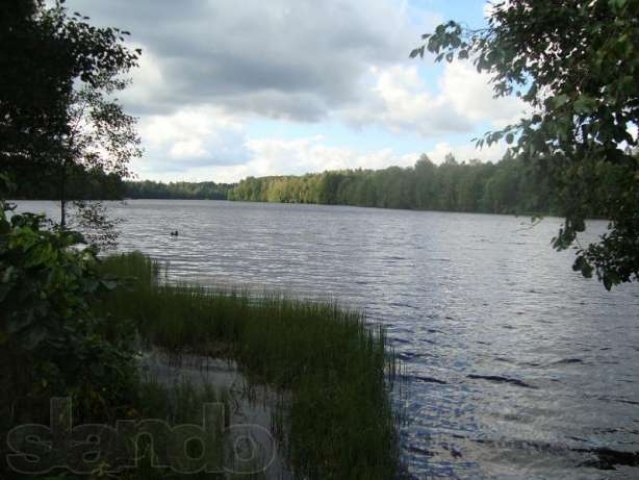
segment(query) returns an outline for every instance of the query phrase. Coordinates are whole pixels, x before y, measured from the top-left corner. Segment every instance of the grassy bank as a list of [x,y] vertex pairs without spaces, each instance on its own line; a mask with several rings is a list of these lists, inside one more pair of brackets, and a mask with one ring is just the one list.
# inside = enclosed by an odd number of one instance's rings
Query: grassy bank
[[260,296],[239,292],[216,292],[189,285],[162,285],[157,282],[158,266],[143,255],[135,253],[105,258],[102,267],[106,272],[129,279],[126,286],[117,288],[95,306],[96,310],[119,320],[128,319],[135,323],[143,341],[176,354],[190,353],[234,360],[252,384],[267,384],[288,394],[288,400],[283,419],[288,459],[299,478],[346,478],[381,479],[394,477],[397,457],[393,418],[388,395],[388,380],[394,377],[395,367],[385,349],[385,336],[383,330],[367,327],[360,313],[342,309],[331,303],[313,303],[289,299],[280,295]]

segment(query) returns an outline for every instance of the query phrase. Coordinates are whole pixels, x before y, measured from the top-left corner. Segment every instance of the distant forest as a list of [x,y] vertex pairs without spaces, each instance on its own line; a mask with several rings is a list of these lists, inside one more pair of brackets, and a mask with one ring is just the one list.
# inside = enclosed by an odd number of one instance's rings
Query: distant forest
[[[229,192],[229,200],[326,204],[388,208],[510,214],[526,214],[565,215],[561,207],[574,193],[565,178],[546,177],[544,182],[533,180],[541,176],[532,174],[531,167],[521,160],[507,156],[498,163],[483,163],[477,160],[458,162],[450,153],[440,166],[433,163],[423,154],[412,168],[391,167],[380,170],[351,170],[327,172],[300,176],[277,176],[245,179]],[[591,179],[590,198],[588,203],[581,206],[589,218],[602,218],[611,192],[616,189],[612,166],[603,165],[598,176]]]
[[[68,199],[197,199],[342,205],[405,209],[518,214],[563,214],[559,208],[561,196],[569,194],[556,180],[550,177],[546,183],[535,182],[529,168],[520,160],[507,157],[497,163],[459,162],[450,154],[441,165],[435,165],[423,154],[413,167],[391,167],[379,170],[344,170],[294,176],[249,177],[236,184],[208,182],[190,182],[122,181],[117,176],[104,174],[99,171],[77,171],[71,175],[67,184]],[[585,207],[591,217],[603,216],[599,206],[605,204],[607,198],[598,192],[606,192],[607,174],[599,179],[594,179],[591,205]],[[36,188],[24,183],[18,190],[18,198],[45,199],[56,199],[58,194],[49,183]]]
[[458,163],[450,154],[443,164],[435,165],[424,154],[412,168],[391,167],[381,170],[348,170],[298,176],[279,176],[243,179],[229,194],[229,200],[329,204],[389,208],[470,212],[535,214],[539,213],[556,213],[556,196],[549,184],[534,183],[524,164],[518,160],[507,158],[496,164],[474,161]]
[[211,181],[205,182],[178,182],[164,183],[145,180],[147,181],[128,181],[124,182],[124,197],[134,199],[195,199],[218,200],[227,200],[230,191],[236,184],[232,184],[216,183]]
[[[230,190],[236,185],[211,182],[175,182],[165,183],[147,180],[143,181],[124,181],[115,174],[106,174],[96,169],[86,170],[76,167],[68,173],[65,188],[65,194],[68,199],[79,200],[107,200],[136,199],[193,199],[226,200]],[[22,182],[20,178],[17,182],[16,199],[56,200],[60,198],[60,193],[55,182],[38,181]]]

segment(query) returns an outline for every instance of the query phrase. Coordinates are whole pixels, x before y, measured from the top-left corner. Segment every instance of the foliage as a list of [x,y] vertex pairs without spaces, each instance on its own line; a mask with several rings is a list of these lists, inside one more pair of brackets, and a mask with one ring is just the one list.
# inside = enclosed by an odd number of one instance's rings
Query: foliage
[[145,180],[147,181],[128,181],[124,183],[124,196],[133,199],[196,199],[219,200],[227,199],[228,192],[235,185],[221,183],[209,182],[200,182],[196,183],[186,182],[171,182],[167,184],[160,182]]
[[[228,195],[231,200],[332,204],[388,208],[473,212],[535,214],[556,212],[555,199],[546,183],[534,182],[526,166],[518,159],[506,158],[496,164],[475,161],[459,163],[450,155],[445,163],[436,166],[424,154],[413,167],[406,168],[392,167],[381,170],[352,170],[328,172],[301,176],[248,178],[240,182]],[[595,207],[589,214],[597,217],[600,213]]]
[[[0,213],[0,360],[3,382],[1,406],[4,427],[19,420],[16,412],[34,405],[39,408],[24,413],[32,414],[49,410],[43,402],[54,396],[71,396],[79,409],[80,418],[88,419],[109,416],[113,409],[127,402],[135,382],[132,345],[134,331],[131,324],[106,316],[93,315],[91,300],[116,286],[114,281],[98,273],[95,252],[92,248],[77,248],[82,239],[77,233],[44,227],[43,218],[32,214],[15,214],[9,217],[4,209]],[[31,421],[42,419],[30,417]]]
[[132,52],[123,43],[127,33],[114,28],[96,28],[85,21],[89,19],[78,14],[69,16],[61,0],[49,9],[44,2],[11,0],[9,9],[14,8],[3,20],[4,36],[0,42],[0,65],[7,74],[0,99],[0,140],[4,141],[0,158],[2,169],[11,173],[18,184],[29,184],[31,190],[47,185],[55,185],[57,197],[61,202],[61,225],[65,227],[69,177],[80,170],[91,170],[120,177],[129,176],[128,161],[141,154],[134,118],[124,113],[113,94],[127,87],[127,81],[121,77],[137,64],[139,50]]
[[[237,184],[230,184],[210,182],[175,182],[165,183],[147,180],[143,181],[124,180],[113,172],[107,173],[98,168],[85,168],[81,166],[70,166],[67,171],[66,193],[69,200],[120,200],[125,198],[132,199],[184,199],[227,200],[228,192]],[[45,200],[54,200],[58,198],[58,190],[55,184],[48,184],[35,188],[31,185],[23,183],[17,186],[11,197],[16,199]]]
[[76,214],[73,219],[73,229],[83,232],[84,240],[98,250],[105,250],[114,249],[117,245],[117,240],[119,236],[119,232],[116,228],[117,224],[122,222],[121,218],[108,217],[106,206],[102,202],[77,200],[73,203],[76,205]]
[[604,203],[598,206],[610,223],[608,232],[597,243],[578,249],[574,268],[589,277],[595,271],[607,289],[616,284],[638,278],[638,4],[635,0],[521,0],[499,2],[493,5],[487,29],[470,30],[453,21],[438,26],[433,34],[422,35],[426,43],[410,52],[412,57],[431,52],[437,61],[472,58],[479,72],[491,73],[496,96],[515,94],[532,107],[532,115],[499,131],[489,132],[477,142],[479,146],[504,139],[512,146],[510,151],[526,160],[539,179],[549,179],[559,194],[560,212],[566,219],[553,244],[559,250],[575,244],[577,234],[585,229],[585,219],[594,202],[593,193],[595,180],[605,178],[595,189],[603,188]]
[[[71,201],[106,200],[121,200],[125,194],[125,186],[123,181],[116,173],[106,173],[99,168],[86,168],[80,165],[70,165],[66,172],[65,190],[67,199]],[[39,185],[35,185],[31,182],[20,182],[12,192],[12,198],[18,200],[59,200],[59,186],[54,183],[46,183]]]
[[42,2],[26,0],[7,0],[0,5],[0,91],[0,170],[11,170],[20,185],[27,182],[38,183],[37,178],[27,178],[22,175],[31,168],[41,170],[50,164],[50,155],[59,153],[60,136],[67,124],[66,99],[72,87],[70,67],[61,39],[54,36],[51,28],[39,18],[38,13],[42,8]]

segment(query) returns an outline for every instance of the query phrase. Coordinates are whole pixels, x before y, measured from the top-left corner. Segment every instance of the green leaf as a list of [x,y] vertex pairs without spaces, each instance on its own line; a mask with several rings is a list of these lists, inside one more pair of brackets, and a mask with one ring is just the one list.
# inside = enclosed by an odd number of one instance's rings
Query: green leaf
[[552,97],[552,103],[555,108],[561,107],[562,106],[566,104],[569,100],[569,96],[565,94],[559,94],[559,95]]
[[596,107],[596,103],[594,99],[586,95],[581,95],[574,101],[573,105],[574,111],[578,114],[588,114]]
[[425,56],[424,55],[424,46],[420,47],[419,47],[411,51],[409,56],[410,58],[414,58],[419,55],[421,57]]

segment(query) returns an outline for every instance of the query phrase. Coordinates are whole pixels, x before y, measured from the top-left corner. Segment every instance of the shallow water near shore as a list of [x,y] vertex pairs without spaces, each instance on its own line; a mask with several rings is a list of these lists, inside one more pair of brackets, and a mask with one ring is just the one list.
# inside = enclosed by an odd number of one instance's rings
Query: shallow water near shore
[[207,385],[223,393],[227,403],[226,419],[221,420],[226,429],[228,449],[233,454],[224,456],[224,451],[220,452],[225,461],[224,467],[234,471],[232,458],[256,459],[254,469],[261,472],[260,478],[267,480],[291,480],[295,478],[287,466],[283,451],[285,449],[271,433],[275,430],[274,419],[286,398],[285,394],[276,392],[267,386],[252,386],[242,374],[235,362],[190,354],[177,355],[168,353],[158,349],[151,349],[140,354],[140,370],[142,380],[159,384],[165,388],[170,398],[173,390],[184,384],[197,390]]
[[[393,398],[406,419],[401,428],[402,455],[410,474],[417,478],[497,478],[502,479],[549,478],[611,479],[638,478],[638,284],[623,285],[608,293],[596,280],[587,280],[571,270],[573,252],[554,252],[549,244],[561,221],[550,217],[534,227],[526,217],[405,211],[345,207],[193,201],[140,200],[109,204],[114,216],[122,218],[119,250],[139,250],[169,264],[169,280],[188,280],[212,285],[275,289],[300,297],[333,298],[343,305],[363,308],[371,322],[385,324],[396,354],[405,362],[405,388]],[[58,214],[55,205],[48,202],[20,202],[20,209]],[[604,230],[606,222],[592,222],[592,236]]]

